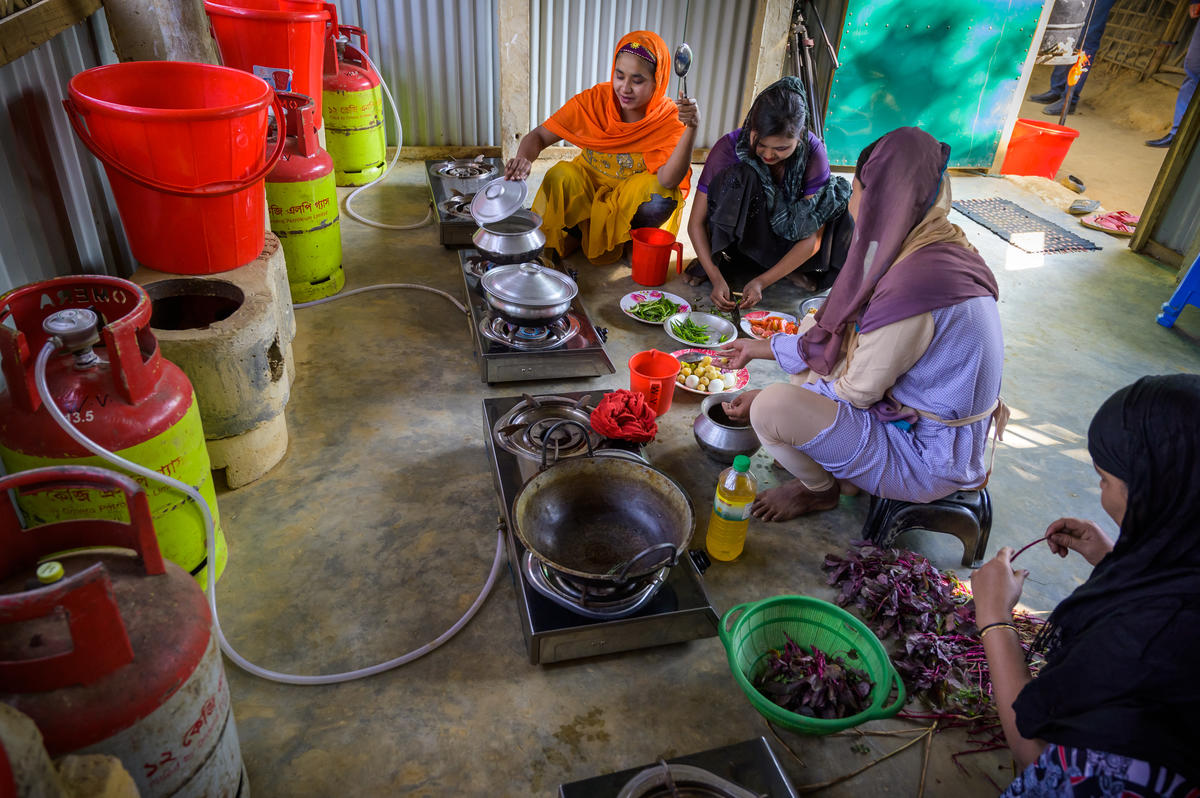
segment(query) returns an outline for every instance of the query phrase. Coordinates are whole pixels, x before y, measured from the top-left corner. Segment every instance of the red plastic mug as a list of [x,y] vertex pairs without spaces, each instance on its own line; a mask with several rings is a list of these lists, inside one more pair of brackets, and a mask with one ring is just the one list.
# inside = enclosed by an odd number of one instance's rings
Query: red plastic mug
[[681,367],[679,361],[669,354],[656,350],[650,350],[637,353],[631,357],[628,363],[630,371],[630,383],[632,391],[642,393],[658,417],[665,414],[671,406],[677,376]]
[[632,245],[632,279],[638,284],[651,287],[663,285],[666,281],[671,252],[675,251],[677,273],[682,272],[682,246],[669,231],[658,228],[639,228],[631,231]]

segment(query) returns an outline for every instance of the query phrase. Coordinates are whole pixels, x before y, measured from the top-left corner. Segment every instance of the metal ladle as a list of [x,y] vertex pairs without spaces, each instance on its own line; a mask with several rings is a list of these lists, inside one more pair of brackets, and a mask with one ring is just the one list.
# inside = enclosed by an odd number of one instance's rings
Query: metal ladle
[[673,63],[675,73],[681,78],[681,90],[683,98],[687,98],[686,79],[686,75],[692,65],[693,59],[693,55],[689,45],[685,43],[681,43],[674,52]]

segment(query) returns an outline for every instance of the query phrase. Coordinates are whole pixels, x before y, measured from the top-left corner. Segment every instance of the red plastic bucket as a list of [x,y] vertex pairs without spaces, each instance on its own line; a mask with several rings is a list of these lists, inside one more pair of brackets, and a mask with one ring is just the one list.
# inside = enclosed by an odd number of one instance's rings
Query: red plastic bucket
[[632,280],[642,286],[659,286],[665,284],[672,250],[676,251],[676,261],[677,273],[682,272],[682,244],[677,242],[670,232],[657,228],[639,228],[631,231],[632,245]]
[[1054,179],[1079,131],[1057,124],[1020,118],[1015,125],[1001,169],[1002,174],[1038,176]]
[[322,125],[322,93],[324,46],[328,23],[337,23],[335,7],[328,3],[299,0],[205,0],[204,7],[210,19],[224,65],[256,74],[266,80],[274,88],[304,94],[314,99],[318,130]]
[[277,118],[283,118],[273,91],[261,80],[239,70],[197,63],[156,61],[123,63],[87,69],[70,79],[65,105],[71,124],[86,147],[103,162],[134,257],[145,267],[176,274],[206,274],[234,269],[256,259],[264,246],[265,193],[262,181],[278,160],[285,138],[281,135],[273,152],[266,153],[268,108],[274,104]]

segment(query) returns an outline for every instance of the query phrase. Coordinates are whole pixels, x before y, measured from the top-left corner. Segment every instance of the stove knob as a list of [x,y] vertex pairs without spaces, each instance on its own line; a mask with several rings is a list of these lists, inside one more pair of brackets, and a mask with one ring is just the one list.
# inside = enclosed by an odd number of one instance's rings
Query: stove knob
[[608,329],[603,327],[595,327],[596,331],[599,336],[603,342],[607,342]]
[[711,560],[705,551],[701,549],[688,550],[688,553],[700,574],[704,574],[711,564]]

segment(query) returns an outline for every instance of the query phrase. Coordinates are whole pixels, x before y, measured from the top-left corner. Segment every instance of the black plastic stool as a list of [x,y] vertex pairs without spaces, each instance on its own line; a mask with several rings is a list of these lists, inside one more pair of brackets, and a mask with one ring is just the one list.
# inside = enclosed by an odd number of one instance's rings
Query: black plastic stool
[[867,518],[862,531],[862,537],[883,548],[890,548],[901,533],[911,529],[921,529],[953,535],[962,542],[964,550],[962,564],[967,567],[977,567],[982,561],[985,554],[992,521],[992,505],[986,487],[978,490],[962,490],[936,501],[923,504],[872,496]]

